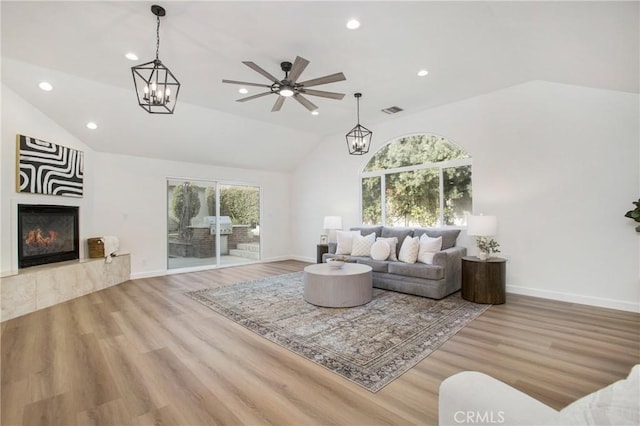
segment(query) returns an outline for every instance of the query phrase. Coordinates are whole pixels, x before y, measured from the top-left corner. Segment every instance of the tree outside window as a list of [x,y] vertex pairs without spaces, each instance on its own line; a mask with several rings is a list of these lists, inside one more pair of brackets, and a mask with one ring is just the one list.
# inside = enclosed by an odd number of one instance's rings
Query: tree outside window
[[381,196],[381,176],[374,176],[372,177],[366,177],[362,178],[362,205],[363,223],[374,225],[378,225],[383,223],[382,219]]
[[377,152],[365,167],[361,177],[362,201],[362,220],[364,224],[384,224],[390,226],[460,226],[466,224],[466,214],[471,212],[472,193],[471,188],[472,169],[470,156],[454,144],[443,137],[432,135],[417,135],[399,139],[388,144]]

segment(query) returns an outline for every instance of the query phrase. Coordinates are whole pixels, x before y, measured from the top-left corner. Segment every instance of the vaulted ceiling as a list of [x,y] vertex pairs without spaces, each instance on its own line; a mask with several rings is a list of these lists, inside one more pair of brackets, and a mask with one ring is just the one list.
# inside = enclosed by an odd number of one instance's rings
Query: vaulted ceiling
[[[183,84],[174,115],[150,115],[137,106],[130,67],[155,58],[155,16],[150,13],[151,2],[91,1],[1,2],[2,82],[93,149],[99,151],[237,167],[285,171],[292,170],[303,156],[329,135],[342,135],[352,128],[356,120],[354,92],[362,92],[360,115],[362,124],[373,130],[386,120],[533,80],[544,80],[596,88],[639,93],[639,2],[402,2],[350,2],[308,1],[286,2],[203,1],[157,2],[168,11],[160,26],[160,58]],[[287,100],[280,112],[271,112],[276,94],[242,103],[235,100],[263,90],[250,87],[247,95],[238,94],[238,86],[221,84],[222,78],[268,84],[265,78],[241,63],[250,60],[280,78],[280,61],[293,61],[297,55],[310,60],[302,81],[342,71],[347,79],[316,88],[347,94],[342,101],[312,97],[321,114],[314,116],[294,100]],[[356,17],[362,24],[358,30],[346,29],[346,21]],[[37,83],[47,80],[55,87],[51,92],[40,91]],[[405,109],[395,116],[380,111],[393,105]],[[137,53],[139,60],[132,62],[125,58],[127,51]],[[84,127],[89,120],[100,126],[92,131]],[[430,71],[424,78],[416,75],[421,68]],[[45,139],[47,135],[31,135]]]

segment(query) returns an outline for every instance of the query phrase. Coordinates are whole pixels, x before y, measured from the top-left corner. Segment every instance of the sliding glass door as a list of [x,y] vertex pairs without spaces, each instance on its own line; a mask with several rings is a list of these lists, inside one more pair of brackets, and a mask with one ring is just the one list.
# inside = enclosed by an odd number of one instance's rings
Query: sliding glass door
[[167,265],[168,269],[178,269],[248,263],[260,260],[260,189],[256,186],[232,184],[220,182],[178,179],[167,179],[167,186]]

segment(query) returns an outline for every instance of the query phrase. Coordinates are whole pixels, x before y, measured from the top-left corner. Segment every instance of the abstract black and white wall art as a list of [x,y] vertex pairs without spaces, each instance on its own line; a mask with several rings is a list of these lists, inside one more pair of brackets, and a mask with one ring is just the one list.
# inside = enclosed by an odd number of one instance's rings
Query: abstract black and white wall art
[[18,134],[17,139],[17,157],[18,161],[17,174],[17,191],[24,193],[44,194],[77,197],[83,197],[83,152],[59,145]]

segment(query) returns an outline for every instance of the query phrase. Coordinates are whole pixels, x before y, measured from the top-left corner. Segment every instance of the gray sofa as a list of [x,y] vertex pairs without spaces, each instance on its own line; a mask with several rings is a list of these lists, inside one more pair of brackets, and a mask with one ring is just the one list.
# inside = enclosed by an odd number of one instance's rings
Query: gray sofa
[[330,258],[339,257],[346,257],[348,261],[367,265],[372,268],[373,287],[436,299],[441,299],[461,289],[461,259],[466,255],[466,247],[455,247],[456,240],[460,230],[432,228],[407,228],[374,226],[372,227],[355,227],[350,230],[359,230],[363,236],[374,232],[377,237],[394,237],[398,238],[396,257],[406,236],[419,237],[425,233],[430,237],[435,238],[442,236],[442,250],[434,255],[433,264],[416,263],[412,264],[388,260],[378,261],[369,257],[336,255],[337,243],[329,243],[329,252],[323,255],[323,262]]

